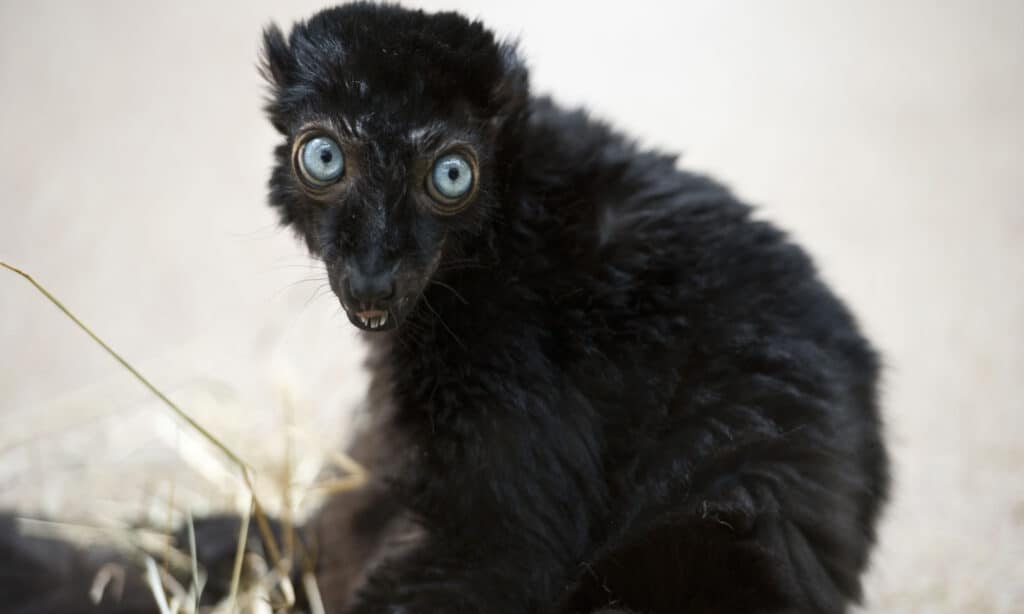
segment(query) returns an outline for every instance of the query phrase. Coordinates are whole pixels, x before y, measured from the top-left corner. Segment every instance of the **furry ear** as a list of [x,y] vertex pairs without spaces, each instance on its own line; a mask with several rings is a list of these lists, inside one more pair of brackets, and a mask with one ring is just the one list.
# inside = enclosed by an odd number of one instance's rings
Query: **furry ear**
[[283,112],[278,101],[284,89],[292,83],[295,72],[295,58],[281,29],[275,24],[271,24],[263,30],[263,44],[260,52],[259,71],[261,75],[270,87],[270,93],[265,109],[272,124],[282,134],[287,134],[287,127],[284,121]]
[[260,54],[260,73],[270,86],[279,89],[286,87],[290,84],[294,68],[295,60],[284,34],[276,24],[271,24],[263,29],[263,42]]
[[524,63],[519,56],[516,41],[501,44],[500,49],[502,64],[502,75],[491,92],[491,101],[492,115],[498,123],[503,123],[506,118],[517,115],[525,108],[529,97],[529,84],[528,71]]

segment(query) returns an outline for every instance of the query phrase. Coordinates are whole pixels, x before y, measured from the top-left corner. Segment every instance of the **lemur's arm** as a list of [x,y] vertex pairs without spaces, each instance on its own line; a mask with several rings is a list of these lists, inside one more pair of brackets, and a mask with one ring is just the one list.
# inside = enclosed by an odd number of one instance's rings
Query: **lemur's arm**
[[599,473],[601,442],[594,440],[596,430],[579,422],[592,420],[582,395],[554,386],[543,395],[537,385],[510,388],[507,382],[464,381],[461,387],[434,394],[434,424],[422,423],[422,442],[410,452],[409,475],[398,476],[398,491],[427,530],[423,542],[404,556],[392,558],[371,571],[351,613],[400,612],[517,613],[551,611],[572,579],[592,540],[598,514],[607,507],[604,485],[590,479]]

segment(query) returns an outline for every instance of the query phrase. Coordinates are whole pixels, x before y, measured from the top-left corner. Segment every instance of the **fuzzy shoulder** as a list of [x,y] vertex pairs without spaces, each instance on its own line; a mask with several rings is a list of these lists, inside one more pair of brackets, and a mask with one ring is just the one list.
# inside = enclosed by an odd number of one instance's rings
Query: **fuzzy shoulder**
[[771,224],[752,218],[753,209],[735,197],[728,188],[709,177],[678,168],[677,156],[641,147],[638,143],[581,110],[566,110],[545,99],[535,99],[524,139],[524,152],[517,181],[519,216],[539,230],[547,248],[564,247],[583,260],[592,259],[629,268],[656,269],[664,267],[682,269],[726,252],[734,262],[746,255],[788,261],[801,276],[810,273],[810,262],[801,250],[792,245],[785,234]]
[[777,226],[754,215],[754,210],[713,179],[678,168],[675,156],[648,150],[582,111],[567,111],[542,98],[534,102],[521,177],[522,213],[538,241],[531,261],[550,268],[547,278],[564,280],[575,288],[587,288],[586,310],[607,312],[605,320],[642,321],[644,327],[671,339],[681,325],[693,335],[715,340],[715,345],[734,346],[736,335],[763,340],[766,335],[814,339],[829,346],[843,338],[871,363],[853,317],[820,278],[810,256]]

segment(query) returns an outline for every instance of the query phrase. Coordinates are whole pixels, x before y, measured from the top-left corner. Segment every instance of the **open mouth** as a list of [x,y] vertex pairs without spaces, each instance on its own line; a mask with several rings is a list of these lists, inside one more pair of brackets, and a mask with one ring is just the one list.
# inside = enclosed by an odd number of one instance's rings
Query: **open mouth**
[[371,332],[380,332],[394,330],[400,326],[412,303],[412,297],[404,296],[394,301],[367,305],[343,298],[339,296],[339,302],[349,321],[352,325],[361,330]]
[[354,313],[354,317],[358,324],[361,324],[364,329],[371,330],[380,330],[387,326],[389,319],[389,312],[382,310],[366,310]]

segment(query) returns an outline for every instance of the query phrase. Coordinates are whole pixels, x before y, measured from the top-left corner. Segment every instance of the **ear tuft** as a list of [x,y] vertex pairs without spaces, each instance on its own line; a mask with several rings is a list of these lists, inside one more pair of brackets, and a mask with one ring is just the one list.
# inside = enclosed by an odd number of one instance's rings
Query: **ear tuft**
[[261,75],[272,88],[283,89],[291,83],[294,72],[294,58],[284,34],[276,24],[271,24],[263,30],[263,43],[260,55],[259,71]]
[[516,115],[525,108],[529,97],[529,84],[528,71],[524,63],[519,56],[516,41],[501,43],[500,50],[502,65],[502,75],[493,89],[491,95],[492,107],[494,116],[501,120],[508,117]]
[[280,102],[283,91],[294,81],[295,69],[295,60],[285,36],[276,24],[271,24],[263,30],[263,42],[259,58],[259,72],[269,86],[270,90],[264,109],[271,123],[280,134],[288,134],[284,111]]

